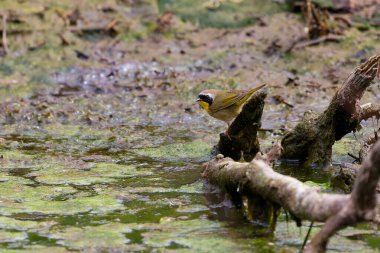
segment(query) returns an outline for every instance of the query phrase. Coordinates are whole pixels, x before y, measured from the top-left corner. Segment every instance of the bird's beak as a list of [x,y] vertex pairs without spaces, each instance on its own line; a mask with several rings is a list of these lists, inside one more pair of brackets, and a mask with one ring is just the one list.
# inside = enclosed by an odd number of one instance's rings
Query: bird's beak
[[200,97],[199,99],[198,97],[195,102],[197,102],[201,101]]

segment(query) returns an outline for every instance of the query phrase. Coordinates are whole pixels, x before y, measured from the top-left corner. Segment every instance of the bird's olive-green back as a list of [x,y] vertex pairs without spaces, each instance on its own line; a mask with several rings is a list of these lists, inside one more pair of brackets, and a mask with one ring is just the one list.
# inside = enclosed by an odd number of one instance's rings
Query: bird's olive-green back
[[209,109],[212,112],[216,112],[222,110],[231,106],[241,106],[253,93],[262,88],[266,85],[265,84],[254,88],[250,90],[213,90],[215,97],[213,102]]

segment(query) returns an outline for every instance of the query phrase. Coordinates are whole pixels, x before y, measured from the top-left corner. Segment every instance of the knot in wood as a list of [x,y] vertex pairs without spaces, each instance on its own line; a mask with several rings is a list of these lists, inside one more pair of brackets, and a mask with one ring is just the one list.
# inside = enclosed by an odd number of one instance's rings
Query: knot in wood
[[219,160],[224,158],[224,155],[222,154],[218,154],[217,156],[216,154],[216,159]]

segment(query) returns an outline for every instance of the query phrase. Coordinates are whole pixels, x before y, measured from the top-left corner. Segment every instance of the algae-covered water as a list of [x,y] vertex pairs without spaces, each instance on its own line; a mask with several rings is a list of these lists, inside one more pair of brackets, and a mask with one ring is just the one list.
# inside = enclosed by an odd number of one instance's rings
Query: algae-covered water
[[[201,178],[202,164],[210,159],[210,151],[218,140],[218,133],[224,131],[225,125],[205,115],[194,103],[197,94],[204,88],[247,88],[266,82],[268,97],[263,116],[263,127],[269,131],[259,132],[263,151],[296,124],[306,110],[323,111],[339,85],[360,61],[379,50],[378,29],[369,27],[364,32],[354,27],[347,29],[340,44],[323,44],[286,53],[277,50],[267,53],[272,42],[281,44],[299,35],[304,27],[299,14],[289,13],[286,5],[265,1],[228,1],[219,6],[204,6],[202,1],[51,1],[41,0],[30,2],[5,0],[0,2],[1,9],[8,13],[8,50],[0,60],[0,252],[298,252],[310,225],[306,220],[299,229],[282,211],[275,231],[247,219],[243,210],[236,209],[226,196]],[[343,230],[329,242],[329,250],[343,252],[377,252],[380,247],[378,233],[367,224]],[[334,146],[334,163],[353,162],[346,152],[358,154],[360,141],[376,129],[376,122],[368,121],[360,132],[348,136]],[[315,168],[302,168],[295,164],[277,165],[277,170],[329,191],[329,174]],[[365,98],[367,102],[377,100],[379,88],[377,80]],[[168,24],[159,19],[169,10],[175,13]],[[278,102],[275,95],[281,95],[293,108]],[[114,20],[118,20],[111,30],[104,28]],[[316,224],[312,230],[314,235],[322,224]],[[195,12],[190,12],[188,6],[194,6]]]

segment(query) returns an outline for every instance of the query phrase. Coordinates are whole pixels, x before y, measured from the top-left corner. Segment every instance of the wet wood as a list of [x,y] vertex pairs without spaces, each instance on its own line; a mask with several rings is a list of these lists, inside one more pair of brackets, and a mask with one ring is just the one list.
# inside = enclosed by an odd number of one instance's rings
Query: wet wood
[[359,102],[364,93],[376,76],[380,59],[380,54],[372,57],[356,68],[354,72],[347,78],[330,103],[329,107],[321,115],[310,113],[306,114],[300,123],[282,139],[281,143],[284,150],[281,158],[288,159],[296,159],[303,160],[306,164],[318,163],[316,164],[326,165],[330,163],[332,154],[332,147],[335,142],[350,132],[355,131],[359,127],[360,121],[364,119],[365,115],[369,115],[368,110],[363,110],[359,104]]
[[259,142],[257,136],[257,132],[261,125],[261,119],[263,112],[265,102],[264,101],[266,97],[266,93],[262,92],[258,92],[253,95],[244,105],[241,112],[231,124],[228,130],[228,135],[221,133],[219,142],[214,153],[220,153],[227,157],[230,157],[235,160],[239,160],[242,158],[246,161],[251,161],[260,149]]
[[241,163],[233,161],[231,158],[225,158],[220,155],[205,164],[205,174],[210,183],[218,186],[235,197],[245,198],[249,199],[258,195],[263,199],[269,202],[280,206],[289,211],[296,220],[327,221],[322,229],[312,240],[305,250],[308,252],[324,252],[329,239],[338,230],[346,226],[355,224],[364,221],[376,221],[377,209],[376,187],[380,176],[380,142],[377,142],[367,159],[365,161],[356,179],[354,189],[351,195],[320,193],[318,188],[308,186],[294,178],[277,173],[266,162],[256,159],[249,163]]

